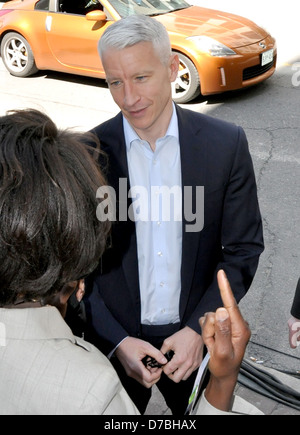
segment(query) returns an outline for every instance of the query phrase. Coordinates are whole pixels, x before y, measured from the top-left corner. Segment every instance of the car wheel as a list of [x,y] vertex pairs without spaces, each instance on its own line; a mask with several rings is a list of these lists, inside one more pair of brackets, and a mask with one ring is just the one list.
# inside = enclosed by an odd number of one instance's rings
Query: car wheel
[[37,72],[38,70],[36,66],[34,56],[31,48],[29,44],[26,39],[17,33],[10,33],[5,35],[2,41],[1,48],[1,56],[4,63],[8,71],[13,75],[19,77],[27,77]]
[[178,77],[172,87],[173,99],[176,103],[186,103],[196,98],[200,93],[200,81],[198,72],[195,66],[191,60],[184,55],[178,52],[179,59],[180,61]]

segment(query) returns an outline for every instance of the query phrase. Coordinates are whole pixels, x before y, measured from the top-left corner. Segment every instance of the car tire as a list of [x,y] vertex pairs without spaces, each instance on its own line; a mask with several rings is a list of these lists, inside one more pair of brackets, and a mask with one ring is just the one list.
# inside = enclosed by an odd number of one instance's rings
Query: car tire
[[9,33],[4,36],[1,45],[1,56],[6,68],[13,76],[22,77],[27,77],[35,74],[38,70],[36,66],[34,56],[31,48],[29,44],[26,39],[17,33]]
[[198,72],[193,62],[187,57],[180,53],[176,53],[178,54],[180,63],[178,76],[175,82],[172,87],[172,91],[173,99],[175,103],[186,103],[196,98],[200,93],[200,80]]

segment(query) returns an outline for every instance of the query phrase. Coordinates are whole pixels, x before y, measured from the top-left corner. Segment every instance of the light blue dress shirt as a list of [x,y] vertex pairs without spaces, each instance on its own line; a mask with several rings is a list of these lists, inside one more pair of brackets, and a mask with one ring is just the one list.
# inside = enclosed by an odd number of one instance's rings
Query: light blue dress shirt
[[179,305],[181,289],[182,230],[182,187],[180,150],[177,114],[174,107],[171,121],[165,137],[157,140],[154,153],[148,142],[141,140],[124,117],[124,131],[126,143],[132,202],[130,213],[136,224],[137,244],[141,301],[141,323],[147,325],[164,325],[180,322]]

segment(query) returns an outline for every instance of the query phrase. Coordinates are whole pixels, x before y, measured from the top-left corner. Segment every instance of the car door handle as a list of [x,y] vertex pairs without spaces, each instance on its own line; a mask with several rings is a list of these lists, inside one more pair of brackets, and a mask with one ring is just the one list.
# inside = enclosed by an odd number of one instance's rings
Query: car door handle
[[52,16],[47,16],[46,21],[46,30],[47,32],[51,32],[52,26]]

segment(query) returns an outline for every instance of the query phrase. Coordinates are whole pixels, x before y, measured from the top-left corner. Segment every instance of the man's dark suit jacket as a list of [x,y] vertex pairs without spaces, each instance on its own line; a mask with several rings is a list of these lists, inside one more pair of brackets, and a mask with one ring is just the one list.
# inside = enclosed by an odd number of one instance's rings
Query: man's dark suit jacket
[[[257,268],[260,255],[264,250],[261,217],[258,204],[255,176],[246,137],[242,129],[227,123],[177,107],[181,152],[182,186],[205,186],[204,229],[197,233],[183,231],[181,278],[182,286],[180,301],[180,311],[181,327],[188,326],[200,333],[199,319],[204,313],[215,310],[222,305],[216,278],[217,271],[222,268],[226,271],[237,301],[244,297],[251,284]],[[101,341],[97,345],[104,351],[109,352],[127,336],[141,337],[140,315],[141,311],[135,222],[128,221],[114,224],[112,235],[112,246],[105,254],[98,269],[93,277],[86,303],[88,318]],[[122,115],[120,114],[114,118],[97,127],[94,131],[101,141],[102,148],[109,156],[109,166],[107,176],[109,184],[115,188],[118,198],[119,178],[129,178]],[[183,220],[183,226],[189,223]]]
[[296,289],[296,290],[293,303],[291,312],[292,316],[296,318],[296,319],[300,319],[300,278],[299,280]]

